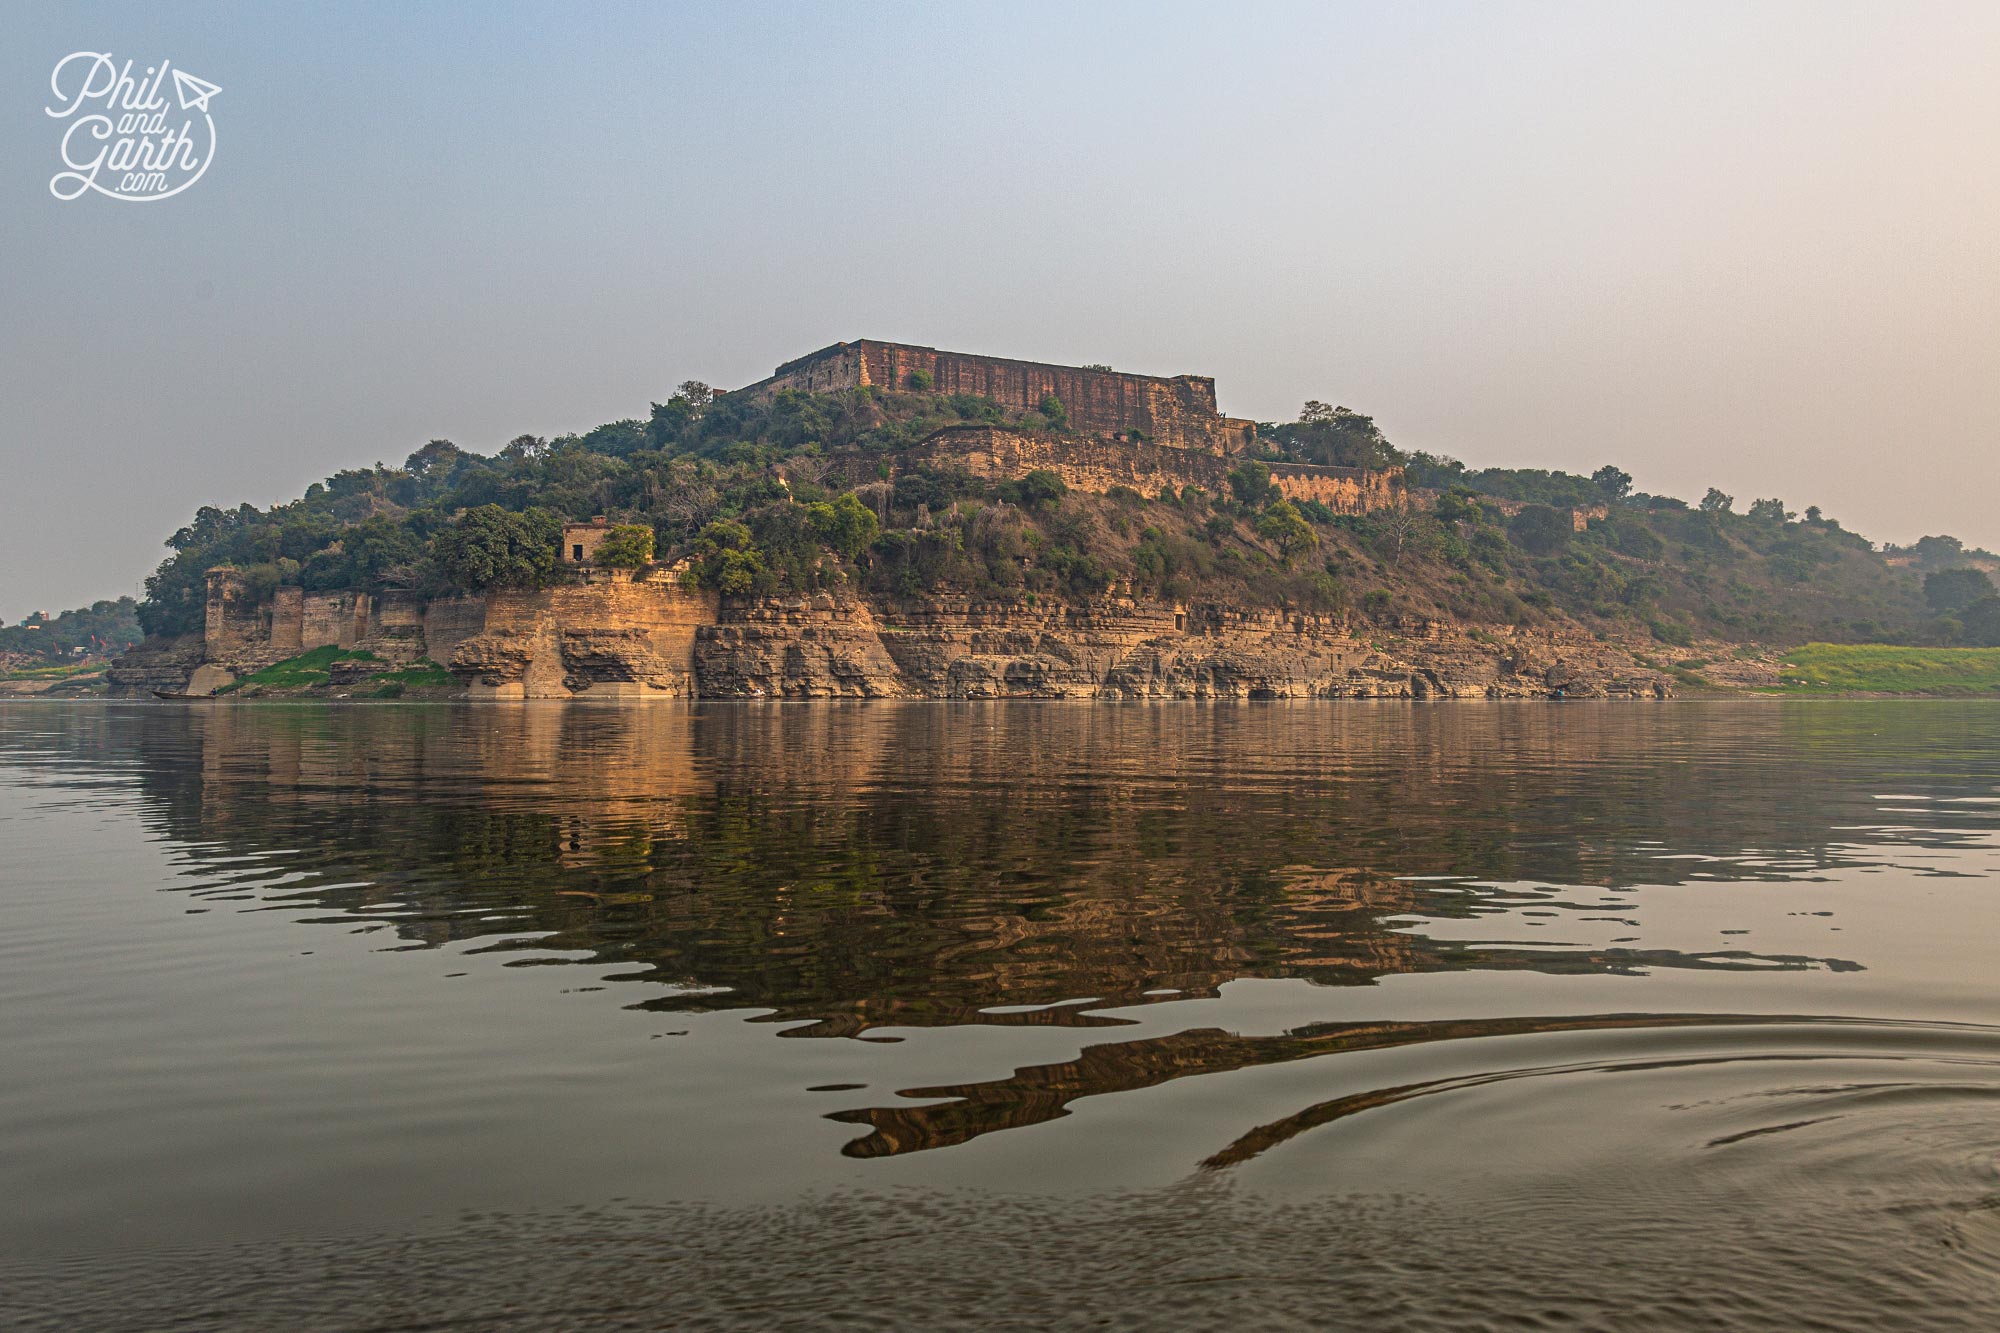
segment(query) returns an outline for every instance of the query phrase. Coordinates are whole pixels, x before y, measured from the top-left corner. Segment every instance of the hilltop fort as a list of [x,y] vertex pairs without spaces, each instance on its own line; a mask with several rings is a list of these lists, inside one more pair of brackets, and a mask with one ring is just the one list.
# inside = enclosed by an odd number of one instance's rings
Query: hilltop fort
[[946,351],[914,345],[862,340],[838,343],[779,365],[770,377],[739,392],[764,396],[787,390],[820,394],[872,387],[901,392],[978,396],[1015,412],[1038,411],[1051,397],[1063,405],[1069,426],[1075,431],[1227,456],[1243,452],[1256,438],[1256,423],[1219,415],[1213,378],[1194,375],[1163,377],[1114,371],[1103,367],[1073,367]]
[[[1259,423],[1221,413],[1213,380],[991,357],[862,339],[824,347],[728,393],[691,382],[638,418],[551,440],[522,436],[489,457],[433,440],[400,466],[341,472],[286,506],[204,509],[177,534],[138,611],[149,640],[109,673],[117,690],[254,694],[308,689],[366,698],[442,692],[487,699],[601,697],[1407,697],[1607,694],[1661,696],[1680,683],[1770,678],[1775,659],[1742,643],[2000,634],[2000,603],[1970,552],[1940,544],[1899,567],[1813,508],[1802,518],[1770,499],[1739,515],[1718,491],[1700,505],[1630,493],[1630,476],[1608,464],[1593,476],[1486,469],[1395,449],[1367,416],[1310,401],[1295,422]],[[1967,562],[1941,599],[1926,605],[1926,579]]]
[[[1230,474],[1257,443],[1257,423],[1219,414],[1213,378],[1195,375],[1157,376],[973,355],[913,345],[864,340],[838,343],[779,365],[770,377],[734,392],[766,400],[783,393],[830,394],[872,389],[932,398],[976,397],[1018,416],[1038,415],[1053,404],[1061,409],[1061,430],[973,422],[945,425],[898,455],[891,466],[900,469],[951,469],[994,482],[1017,480],[1037,471],[1052,473],[1073,489],[1100,495],[1122,487],[1148,496],[1193,487],[1212,494],[1227,494]],[[1403,503],[1403,471],[1269,462],[1271,481],[1287,499],[1317,501],[1336,513],[1361,514]]]

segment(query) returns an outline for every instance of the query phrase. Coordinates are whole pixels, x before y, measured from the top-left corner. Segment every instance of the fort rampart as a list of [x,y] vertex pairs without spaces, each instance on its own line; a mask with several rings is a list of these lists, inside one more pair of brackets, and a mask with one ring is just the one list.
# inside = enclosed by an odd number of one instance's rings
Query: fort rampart
[[832,346],[778,366],[771,377],[737,392],[767,394],[787,390],[826,394],[875,385],[889,390],[971,395],[986,398],[1013,412],[1035,412],[1049,396],[1061,401],[1072,429],[1127,438],[1133,432],[1156,444],[1227,455],[1239,452],[1255,440],[1255,424],[1218,414],[1213,378],[1190,375],[1163,377],[964,354],[919,346],[863,340]]
[[[990,481],[1016,480],[1037,469],[1057,474],[1071,489],[1099,494],[1124,486],[1150,497],[1194,486],[1215,495],[1229,494],[1229,474],[1241,465],[1241,460],[1191,450],[1086,437],[1021,432],[986,426],[963,426],[940,431],[898,456],[898,468],[927,467],[959,470]],[[1318,501],[1337,513],[1358,514],[1402,504],[1404,493],[1401,470],[1380,471],[1299,464],[1269,463],[1272,482],[1287,499]]]

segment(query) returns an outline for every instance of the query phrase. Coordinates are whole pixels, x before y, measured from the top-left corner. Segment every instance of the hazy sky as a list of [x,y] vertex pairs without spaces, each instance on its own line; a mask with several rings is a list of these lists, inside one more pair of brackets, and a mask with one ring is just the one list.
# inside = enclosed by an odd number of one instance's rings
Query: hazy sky
[[[197,504],[286,500],[337,468],[401,459],[433,436],[487,453],[522,431],[550,435],[636,415],[686,377],[732,387],[829,341],[868,336],[1018,357],[1214,375],[1225,412],[1288,419],[1309,396],[1373,413],[1394,442],[1483,464],[1630,469],[1643,489],[1698,497],[1707,485],[1824,509],[1879,541],[1943,532],[2000,547],[2000,4],[993,5],[171,5],[11,7],[0,74],[0,617],[136,590]],[[163,59],[217,84],[215,164],[186,194],[145,204],[51,198],[60,126],[44,114],[54,62],[76,49]]]

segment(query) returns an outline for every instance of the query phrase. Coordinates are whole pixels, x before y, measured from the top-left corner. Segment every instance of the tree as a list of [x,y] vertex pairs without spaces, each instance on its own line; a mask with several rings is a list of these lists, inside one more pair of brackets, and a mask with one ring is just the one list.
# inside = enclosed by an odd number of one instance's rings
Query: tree
[[693,420],[698,422],[711,406],[718,395],[707,383],[692,379],[677,386],[676,396],[686,402]]
[[700,581],[726,594],[742,594],[750,592],[761,582],[766,572],[764,561],[748,526],[732,520],[719,520],[707,524],[695,544],[695,552],[701,562]]
[[1962,636],[1966,642],[1979,646],[2000,647],[2000,595],[1985,598],[1966,607],[1959,618],[1962,625]]
[[423,543],[403,524],[384,517],[375,517],[344,530],[341,537],[346,569],[342,586],[365,587],[380,580],[384,572],[413,565],[424,555]]
[[1441,534],[1435,519],[1410,506],[1397,505],[1373,512],[1369,517],[1375,528],[1375,545],[1395,564],[1399,565],[1403,556],[1413,548],[1421,550],[1432,548]]
[[1919,539],[1911,549],[1921,566],[1928,569],[1950,564],[1962,556],[1964,549],[1961,539],[1948,535],[1928,535]]
[[1591,480],[1604,495],[1608,503],[1619,503],[1630,493],[1633,482],[1631,474],[1611,464],[1606,464],[1595,471],[1591,476]]
[[1297,551],[1309,549],[1317,543],[1317,536],[1298,510],[1289,500],[1279,499],[1267,508],[1257,521],[1256,530],[1259,536],[1277,545],[1287,560]]
[[449,478],[464,454],[452,441],[434,438],[409,456],[403,469],[421,481],[444,480]]
[[719,491],[695,470],[695,464],[676,464],[663,482],[664,492],[656,507],[657,511],[673,530],[684,536],[700,529],[715,511],[721,500]]
[[1787,512],[1782,499],[1770,498],[1754,500],[1748,511],[1748,517],[1755,519],[1782,524],[1796,517],[1795,513]]
[[1465,522],[1478,523],[1482,512],[1476,492],[1464,486],[1453,486],[1443,490],[1439,495],[1434,507],[1434,515],[1441,523],[1454,524]]
[[1996,594],[1995,585],[1983,571],[1967,567],[1928,572],[1923,581],[1924,597],[1931,608],[1941,615],[1962,610]]
[[1305,402],[1297,422],[1276,426],[1269,433],[1270,439],[1292,457],[1309,463],[1379,470],[1402,462],[1402,455],[1388,442],[1372,418],[1341,406],[1331,406],[1316,399]]
[[1735,498],[1714,487],[1710,487],[1699,504],[1699,508],[1703,513],[1722,514],[1731,512]]
[[1278,490],[1271,480],[1271,468],[1259,460],[1247,460],[1229,474],[1227,479],[1232,491],[1240,502],[1253,508],[1262,507],[1278,497]]
[[516,514],[490,504],[467,511],[454,526],[437,534],[432,541],[432,555],[447,576],[461,588],[477,591],[495,587],[543,588],[558,577],[558,553],[562,530],[561,520],[549,511],[537,508]]
[[1059,501],[1067,494],[1069,488],[1060,475],[1048,469],[1034,469],[1021,478],[1016,485],[1020,504],[1027,508],[1036,508]]
[[1555,554],[1568,544],[1574,534],[1570,514],[1546,505],[1528,505],[1510,519],[1508,525],[1509,536],[1518,545],[1531,554],[1543,556]]
[[637,569],[652,563],[655,553],[655,534],[650,526],[635,524],[620,524],[613,527],[596,549],[592,557],[594,563],[607,568]]
[[1055,394],[1051,393],[1043,398],[1038,409],[1048,422],[1052,430],[1065,431],[1069,429],[1069,415],[1066,407]]
[[807,517],[814,535],[820,541],[850,561],[856,560],[874,541],[881,528],[876,516],[853,492],[844,492],[832,503],[821,502],[807,506]]

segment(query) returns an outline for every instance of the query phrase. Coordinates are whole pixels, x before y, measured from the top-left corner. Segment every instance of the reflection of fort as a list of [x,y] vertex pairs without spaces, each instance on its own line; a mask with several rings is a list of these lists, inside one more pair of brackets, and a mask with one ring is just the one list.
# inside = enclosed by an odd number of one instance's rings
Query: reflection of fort
[[[916,1151],[1062,1115],[1076,1098],[1251,1065],[1464,1034],[1447,1024],[1371,1023],[1252,1039],[1207,1029],[1136,1037],[1104,1009],[1209,993],[1240,977],[1299,977],[1324,985],[1366,985],[1386,976],[1473,968],[1606,973],[1642,968],[1837,967],[1838,961],[1735,953],[1696,956],[1630,946],[1509,945],[1486,896],[1424,876],[1560,887],[1673,883],[1679,876],[1771,878],[1841,862],[1840,828],[1873,818],[1872,761],[1854,764],[1853,712],[1738,708],[1722,729],[1700,708],[924,705],[618,707],[579,705],[63,709],[34,744],[141,786],[149,819],[194,870],[195,886],[313,902],[319,920],[370,925],[418,946],[478,939],[492,952],[609,965],[639,1008],[762,1009],[792,1036],[859,1035],[874,1027],[1004,1023],[1103,1027],[1076,1059],[914,1096],[953,1101],[840,1111],[870,1131],[847,1146],[858,1157]],[[1597,911],[1602,894],[1580,887],[1536,897],[1546,916]],[[1471,929],[1407,929],[1451,917]]]
[[[78,711],[71,743],[133,767],[168,832],[198,865],[246,856],[298,875],[285,889],[421,942],[534,934],[540,946],[634,966],[618,975],[687,988],[634,993],[646,1005],[768,1008],[813,1034],[855,1033],[880,1024],[1100,1022],[1069,1008],[999,1016],[982,1010],[1092,998],[1133,1003],[1155,988],[1205,995],[1235,977],[1302,976],[1324,984],[1364,984],[1382,975],[1473,966],[1578,971],[1718,962],[1589,950],[1477,949],[1397,929],[1386,918],[1478,916],[1468,894],[1404,876],[1445,875],[1576,885],[1666,881],[1688,870],[1658,849],[1824,864],[1837,813],[1868,798],[1840,781],[1841,735],[1802,738],[1826,766],[1800,766],[1791,736],[1802,716],[1779,709],[1738,711],[1723,747],[1692,710],[1663,713],[1613,708],[1131,707],[968,705],[611,708],[552,704],[510,711],[467,706]],[[1709,746],[1698,768],[1655,761],[1674,746]]]

